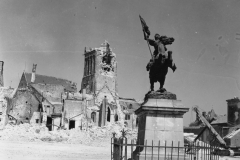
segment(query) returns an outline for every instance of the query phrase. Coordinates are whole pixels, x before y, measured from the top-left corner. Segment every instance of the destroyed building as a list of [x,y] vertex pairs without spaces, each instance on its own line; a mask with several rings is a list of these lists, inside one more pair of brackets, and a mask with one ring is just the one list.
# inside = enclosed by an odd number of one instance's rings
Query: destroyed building
[[16,91],[17,90],[13,90],[15,89],[11,87],[4,87],[3,73],[3,69],[4,63],[3,61],[0,61],[0,128],[1,128],[6,124],[8,123],[8,115],[7,115],[9,103],[10,103],[10,100]]
[[87,50],[85,47],[84,59],[85,57],[84,68],[84,74],[82,80],[80,92],[77,92],[77,84],[68,80],[44,75],[36,74],[36,69],[37,65],[33,64],[32,73],[23,72],[19,84],[12,97],[9,99],[7,115],[15,120],[16,124],[23,123],[44,123],[51,130],[62,128],[68,129],[88,127],[92,125],[100,126],[104,126],[108,123],[118,122],[124,123],[126,127],[135,128],[137,125],[137,118],[134,111],[140,107],[140,104],[133,99],[127,98],[121,98],[118,96],[117,79],[117,67],[116,54],[112,52],[109,43],[105,41],[100,48],[91,49]]
[[15,94],[11,100],[11,105],[8,114],[16,119],[20,123],[28,122],[33,123],[39,123],[41,122],[46,123],[50,130],[52,130],[54,126],[60,126],[61,119],[63,110],[63,99],[67,97],[66,95],[68,94],[77,92],[76,83],[64,79],[43,75],[36,74],[36,65],[33,65],[32,73],[23,72],[22,76],[19,83],[17,90]]
[[[110,47],[109,42],[105,41],[100,48],[93,48],[85,49],[84,58],[85,58],[84,65],[84,74],[82,79],[81,88],[81,93],[85,89],[87,94],[93,95],[93,98],[91,102],[92,106],[89,106],[89,108],[94,107],[96,111],[92,113],[91,117],[95,117],[94,121],[97,121],[99,126],[103,126],[110,122],[121,121],[128,125],[132,126],[130,127],[136,126],[136,118],[133,111],[140,107],[139,103],[138,103],[133,99],[130,100],[128,99],[119,98],[118,92],[117,75],[117,66],[116,55]],[[129,121],[131,118],[131,124]]]
[[[240,128],[240,123],[239,119],[240,111],[240,100],[238,97],[234,97],[234,98],[226,100],[227,102],[227,113],[223,115],[216,115],[214,111],[215,110],[211,110],[207,115],[206,112],[202,112],[202,115],[209,121],[212,126],[222,138],[234,130],[238,128]],[[184,127],[184,132],[187,133],[193,133],[197,135],[200,133],[202,134],[201,137],[201,139],[205,142],[211,142],[214,138],[211,132],[207,129],[202,133],[201,132],[205,127],[205,126],[200,120],[198,116],[196,114],[196,120],[187,127]],[[211,117],[215,119],[211,122],[211,118],[208,118]]]
[[1,128],[8,123],[7,115],[8,111],[9,101],[12,96],[13,96],[16,91],[16,89],[9,87],[0,87],[0,128]]

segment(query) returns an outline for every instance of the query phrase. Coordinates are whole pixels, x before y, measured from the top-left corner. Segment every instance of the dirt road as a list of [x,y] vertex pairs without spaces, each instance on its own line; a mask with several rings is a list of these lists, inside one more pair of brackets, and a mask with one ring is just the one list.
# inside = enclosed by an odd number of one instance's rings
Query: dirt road
[[110,142],[109,140],[109,145],[105,147],[101,147],[89,146],[78,144],[67,144],[59,143],[37,142],[25,142],[19,141],[21,142],[13,141],[15,142],[9,141],[0,141],[0,160],[76,160],[110,160],[111,149],[110,146]]

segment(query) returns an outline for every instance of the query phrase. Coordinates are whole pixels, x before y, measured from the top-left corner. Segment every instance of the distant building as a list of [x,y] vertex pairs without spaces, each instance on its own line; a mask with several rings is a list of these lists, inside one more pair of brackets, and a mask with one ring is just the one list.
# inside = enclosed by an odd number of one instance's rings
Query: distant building
[[[211,123],[212,127],[216,130],[221,137],[223,137],[225,136],[232,131],[237,128],[240,128],[240,122],[239,118],[240,112],[240,101],[238,97],[235,97],[232,99],[225,100],[227,101],[227,114],[223,115],[220,115],[216,116],[216,120],[215,120]],[[187,133],[193,133],[197,135],[205,128],[205,125],[202,124],[198,118],[196,118],[195,122],[191,123],[189,127],[184,127],[184,132]],[[207,128],[202,134],[201,138],[204,142],[208,142],[209,143],[213,140],[213,136]]]
[[240,99],[237,97],[235,97],[235,98],[227,100],[226,99],[227,103],[227,123],[229,123],[231,125],[236,126],[234,125],[239,125],[240,123]]

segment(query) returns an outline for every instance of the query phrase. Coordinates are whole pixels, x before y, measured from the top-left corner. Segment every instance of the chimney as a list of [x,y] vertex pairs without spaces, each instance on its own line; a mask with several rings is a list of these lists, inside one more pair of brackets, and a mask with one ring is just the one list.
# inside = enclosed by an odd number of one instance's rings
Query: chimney
[[3,75],[3,71],[4,61],[0,61],[0,87],[3,87],[4,85]]
[[35,81],[35,76],[37,64],[33,64],[32,73],[31,79],[31,83],[34,83]]

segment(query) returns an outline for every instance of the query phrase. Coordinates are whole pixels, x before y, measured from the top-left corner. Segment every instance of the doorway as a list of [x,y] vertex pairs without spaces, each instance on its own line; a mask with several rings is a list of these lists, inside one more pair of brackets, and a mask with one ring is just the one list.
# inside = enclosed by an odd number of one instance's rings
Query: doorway
[[52,132],[52,118],[51,117],[47,117],[47,124],[46,125],[50,132],[51,130]]
[[75,120],[70,120],[69,123],[69,129],[75,128]]

